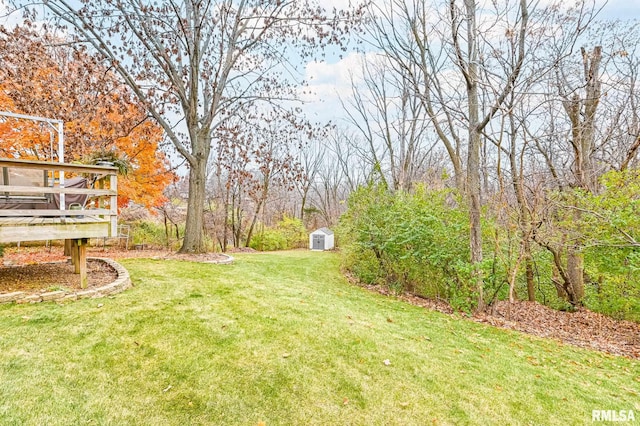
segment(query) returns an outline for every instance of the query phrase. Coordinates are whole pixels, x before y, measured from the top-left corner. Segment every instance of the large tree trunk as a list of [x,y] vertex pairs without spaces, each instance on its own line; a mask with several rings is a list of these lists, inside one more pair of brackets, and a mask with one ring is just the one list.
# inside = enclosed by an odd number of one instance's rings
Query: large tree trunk
[[479,165],[479,153],[480,135],[471,131],[470,137],[467,178],[468,186],[467,190],[469,205],[470,231],[470,248],[471,262],[473,270],[473,280],[476,286],[478,309],[484,310],[484,301],[483,288],[484,284],[481,267],[481,263],[483,259],[481,217],[481,195]]
[[206,171],[208,155],[197,155],[190,168],[189,179],[189,191],[184,239],[179,253],[202,253],[206,252],[203,235],[203,224],[205,199],[206,179]]
[[483,259],[481,219],[480,153],[481,137],[479,126],[479,106],[477,53],[475,39],[477,34],[475,14],[476,10],[475,0],[465,0],[467,15],[468,36],[469,56],[467,86],[468,108],[469,117],[468,130],[469,141],[468,146],[467,173],[467,191],[469,206],[470,230],[470,252],[473,271],[473,279],[476,288],[478,309],[484,310],[483,281],[482,271],[480,265]]

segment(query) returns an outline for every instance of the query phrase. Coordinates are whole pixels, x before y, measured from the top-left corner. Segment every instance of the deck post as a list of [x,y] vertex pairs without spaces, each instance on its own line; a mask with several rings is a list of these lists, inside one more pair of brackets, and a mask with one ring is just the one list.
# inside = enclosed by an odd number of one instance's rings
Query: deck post
[[[58,141],[58,161],[60,164],[64,164],[64,140],[63,121],[57,121]],[[64,170],[60,168],[59,173],[59,184],[60,188],[65,188],[65,177]],[[59,196],[60,206],[60,210],[66,210],[66,206],[65,193],[61,192]]]
[[83,238],[81,239],[74,239],[72,246],[72,260],[74,267],[74,274],[80,274],[80,285],[82,289],[86,288],[88,283],[87,276],[86,248],[88,243],[88,239]]
[[74,272],[75,274],[79,274],[80,270],[79,271],[78,250],[77,240],[73,239],[75,240],[67,240],[70,244],[70,254],[72,264],[74,267]]
[[117,174],[113,174],[109,176],[109,185],[110,189],[114,194],[110,196],[109,203],[110,211],[111,233],[111,237],[117,237],[118,235],[117,215],[118,211],[117,198]]

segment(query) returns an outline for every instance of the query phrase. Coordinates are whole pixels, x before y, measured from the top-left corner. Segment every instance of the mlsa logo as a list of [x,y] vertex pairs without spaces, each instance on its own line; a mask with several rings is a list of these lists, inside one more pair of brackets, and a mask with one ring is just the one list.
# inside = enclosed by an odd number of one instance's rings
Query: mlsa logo
[[602,422],[606,421],[609,422],[635,422],[635,415],[633,410],[592,410],[592,421],[595,422],[599,421]]

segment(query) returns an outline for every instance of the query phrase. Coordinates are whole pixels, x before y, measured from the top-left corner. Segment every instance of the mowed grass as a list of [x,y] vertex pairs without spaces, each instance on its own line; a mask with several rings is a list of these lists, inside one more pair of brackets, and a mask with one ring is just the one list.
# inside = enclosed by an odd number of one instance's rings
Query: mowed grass
[[592,410],[633,410],[640,418],[640,363],[487,326],[425,310],[348,285],[339,272],[339,259],[336,254],[299,252],[239,255],[232,266],[156,260],[124,260],[136,287],[112,298],[86,300],[67,304],[7,305],[0,307],[0,425],[112,424],[117,425],[291,425],[559,424],[591,424]]

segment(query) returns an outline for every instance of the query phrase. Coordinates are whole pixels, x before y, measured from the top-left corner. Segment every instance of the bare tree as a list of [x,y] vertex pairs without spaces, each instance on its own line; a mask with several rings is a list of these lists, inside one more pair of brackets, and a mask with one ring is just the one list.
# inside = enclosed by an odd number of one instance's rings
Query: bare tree
[[361,70],[362,77],[361,82],[356,82],[355,76],[351,77],[352,91],[350,99],[342,101],[343,108],[351,123],[360,131],[362,139],[366,141],[369,148],[369,156],[375,165],[380,178],[391,190],[409,190],[418,178],[418,174],[424,165],[432,146],[428,147],[426,133],[428,122],[425,118],[424,105],[407,78],[399,71],[394,70],[382,55],[378,61],[363,62]]
[[[293,2],[248,0],[163,0],[151,3],[115,0],[84,1],[79,3],[60,0],[43,2],[46,8],[62,26],[69,25],[76,41],[86,43],[111,67],[117,72],[162,127],[180,155],[185,158],[189,166],[189,191],[187,220],[182,252],[200,252],[205,250],[202,237],[206,174],[215,129],[241,109],[257,103],[269,105],[280,99],[295,98],[293,87],[296,78],[287,78],[288,67],[281,65],[297,55],[304,57],[329,44],[343,42],[345,33],[360,16],[359,11],[326,13],[322,8],[308,1]],[[37,17],[35,8],[30,11],[32,20]]]
[[[526,0],[497,2],[491,3],[492,13],[483,13],[483,21],[478,22],[479,10],[476,0],[451,0],[439,10],[426,1],[392,0],[382,6],[372,6],[372,13],[376,15],[371,28],[379,49],[383,50],[410,81],[423,100],[425,110],[437,134],[450,156],[458,188],[466,193],[469,207],[471,261],[474,267],[479,309],[484,306],[483,283],[480,267],[483,258],[481,220],[480,156],[484,130],[497,113],[519,80],[523,62],[527,54],[525,40],[529,26],[529,7]],[[508,73],[500,73],[499,41],[496,37],[496,30],[501,31],[509,39],[515,39],[516,61]],[[466,175],[464,175],[461,149],[466,138]]]

